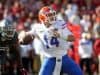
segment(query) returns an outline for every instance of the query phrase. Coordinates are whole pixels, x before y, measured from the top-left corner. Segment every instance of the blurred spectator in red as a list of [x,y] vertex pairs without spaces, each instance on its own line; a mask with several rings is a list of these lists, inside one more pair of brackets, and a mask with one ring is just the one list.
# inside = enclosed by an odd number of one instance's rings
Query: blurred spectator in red
[[21,22],[16,26],[16,29],[18,33],[23,30],[24,30],[24,24],[25,23]]
[[92,0],[85,0],[86,6],[86,7],[89,11],[92,7]]
[[4,10],[4,6],[1,2],[0,4],[0,21],[3,17]]
[[20,17],[20,13],[22,9],[21,9],[19,1],[15,1],[11,8],[11,13],[12,11],[14,21],[18,20]]
[[96,29],[97,30],[96,33],[97,36],[96,36],[94,44],[94,49],[96,54],[95,55],[97,56],[99,63],[98,68],[99,74],[97,75],[100,75],[100,23]]
[[21,32],[20,31],[25,29],[24,22],[26,21],[27,17],[27,15],[25,11],[24,10],[20,12],[20,17],[18,21],[15,23],[17,23],[16,28],[17,32]]
[[92,0],[92,5],[95,7],[100,6],[100,0],[96,1],[98,0]]
[[12,12],[14,15],[20,12],[21,11],[20,4],[18,1],[15,1],[12,7]]
[[31,20],[34,20],[34,17],[33,12],[31,12],[26,15],[24,11],[21,13],[21,17],[19,22],[17,26],[16,25],[16,29],[19,33],[21,30],[28,30],[26,31],[30,30],[31,24],[34,22]]
[[93,25],[96,21],[96,14],[94,12],[91,17],[92,19],[91,20]]
[[[93,23],[93,32],[95,34],[97,33],[97,27],[100,25],[100,6],[96,8],[95,12],[97,13],[93,16],[93,19],[94,19],[94,23]],[[96,33],[95,32],[96,32]],[[95,35],[96,36],[96,35]]]
[[54,0],[42,0],[45,5],[50,5],[53,1]]
[[60,0],[54,0],[53,4],[51,4],[52,8],[56,11],[58,12],[59,11],[61,7],[61,3]]
[[[80,7],[85,6],[86,6],[85,0],[77,0],[77,5]],[[81,8],[79,8],[79,9],[80,9]]]

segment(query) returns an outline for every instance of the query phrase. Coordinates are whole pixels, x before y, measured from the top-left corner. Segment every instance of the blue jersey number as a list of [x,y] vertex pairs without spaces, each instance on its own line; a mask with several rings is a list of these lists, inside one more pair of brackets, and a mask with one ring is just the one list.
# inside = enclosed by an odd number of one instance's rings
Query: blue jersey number
[[59,46],[59,42],[57,38],[58,37],[52,37],[50,43],[51,45],[55,45],[57,48]]
[[[57,38],[58,37],[51,37],[50,44],[51,45],[55,45],[57,48],[59,46],[59,42]],[[44,39],[46,43],[46,47],[49,48],[48,41],[47,37],[45,36],[44,35]]]

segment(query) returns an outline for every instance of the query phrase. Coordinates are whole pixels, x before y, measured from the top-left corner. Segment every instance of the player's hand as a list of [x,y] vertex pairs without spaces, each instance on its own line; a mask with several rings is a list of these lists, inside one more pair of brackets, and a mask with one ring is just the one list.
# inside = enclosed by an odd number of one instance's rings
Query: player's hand
[[26,36],[26,32],[25,31],[21,31],[18,36],[19,42],[23,42],[23,38]]
[[54,37],[60,37],[60,34],[57,29],[54,29],[53,32]]

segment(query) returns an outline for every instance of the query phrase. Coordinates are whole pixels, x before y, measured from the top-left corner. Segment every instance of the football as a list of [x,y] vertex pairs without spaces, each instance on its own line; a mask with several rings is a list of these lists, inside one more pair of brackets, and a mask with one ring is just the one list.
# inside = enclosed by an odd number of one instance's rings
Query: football
[[23,39],[22,44],[28,44],[32,42],[33,40],[33,36],[29,34],[27,34]]
[[28,44],[32,42],[34,38],[34,36],[30,34],[28,34],[24,31],[21,31],[18,35],[19,43],[22,44]]

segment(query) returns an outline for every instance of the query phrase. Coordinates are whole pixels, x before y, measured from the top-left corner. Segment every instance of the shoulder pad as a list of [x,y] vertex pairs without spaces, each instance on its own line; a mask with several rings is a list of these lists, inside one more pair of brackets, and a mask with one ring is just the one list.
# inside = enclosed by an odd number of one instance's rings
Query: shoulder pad
[[56,20],[55,26],[61,28],[65,28],[67,24],[66,22],[62,20],[58,20],[57,22]]

